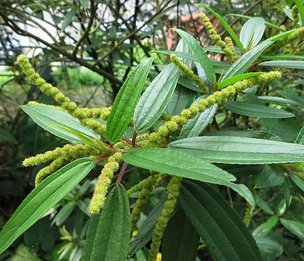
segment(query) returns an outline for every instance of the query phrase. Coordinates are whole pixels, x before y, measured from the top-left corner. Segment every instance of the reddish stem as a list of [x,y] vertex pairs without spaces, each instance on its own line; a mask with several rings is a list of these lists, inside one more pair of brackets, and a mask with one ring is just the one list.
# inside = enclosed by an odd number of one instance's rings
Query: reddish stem
[[137,133],[134,131],[132,139],[132,147],[135,147],[136,145],[136,143]]
[[105,159],[107,155],[106,154],[102,154],[98,156],[94,159],[94,162],[96,163]]
[[123,177],[126,172],[128,165],[126,162],[124,162],[121,168],[116,181],[116,184],[120,184],[122,181]]

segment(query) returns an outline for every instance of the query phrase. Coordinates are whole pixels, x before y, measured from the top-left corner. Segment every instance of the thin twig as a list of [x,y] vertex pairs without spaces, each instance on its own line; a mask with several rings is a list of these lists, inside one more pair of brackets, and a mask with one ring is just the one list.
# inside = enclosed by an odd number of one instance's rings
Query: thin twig
[[126,162],[124,162],[118,175],[116,182],[116,184],[120,184],[122,181],[123,177],[126,172],[128,165]]
[[169,1],[165,3],[163,7],[158,10],[160,11],[158,11],[145,22],[139,27],[132,32],[126,36],[117,44],[113,47],[99,59],[97,60],[93,66],[96,66],[108,56],[111,54],[118,48],[128,39],[132,37],[139,31],[148,24],[156,18],[169,4],[172,0],[169,0]]
[[96,4],[95,6],[94,0],[90,0],[90,16],[89,20],[88,25],[83,34],[76,44],[75,48],[72,54],[74,58],[75,57],[76,57],[78,49],[79,48],[81,44],[85,39],[88,35],[93,24],[94,19],[96,14],[97,6]]

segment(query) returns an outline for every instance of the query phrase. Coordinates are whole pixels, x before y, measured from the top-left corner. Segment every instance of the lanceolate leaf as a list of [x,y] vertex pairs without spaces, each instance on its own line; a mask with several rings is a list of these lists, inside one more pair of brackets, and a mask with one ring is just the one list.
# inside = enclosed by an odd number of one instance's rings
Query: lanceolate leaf
[[271,45],[275,42],[273,40],[267,39],[256,46],[249,51],[244,54],[235,62],[234,62],[224,75],[223,80],[230,78],[235,75],[244,73],[258,58],[263,52],[265,50]]
[[290,90],[285,90],[283,91],[279,91],[279,94],[287,99],[288,99],[294,102],[299,105],[304,107],[304,98],[303,96],[299,96],[298,94]]
[[252,77],[257,76],[262,74],[262,72],[249,72],[251,73],[247,73],[236,75],[221,82],[218,85],[219,88],[223,88],[229,85],[231,85],[235,83],[244,79],[246,79]]
[[303,242],[304,240],[304,223],[301,223],[297,221],[286,219],[280,218],[280,223],[287,229],[292,233],[302,240]]
[[225,104],[225,108],[235,113],[242,115],[255,117],[264,118],[290,118],[295,116],[293,114],[282,109],[272,108],[264,105],[248,103],[235,101],[236,102],[229,102]]
[[169,174],[186,178],[217,184],[222,184],[228,181],[234,181],[235,177],[221,169],[196,157],[174,150],[170,149],[158,148],[140,148],[130,150],[129,153],[124,155],[123,158],[126,162],[132,165],[143,168],[148,169],[162,173]]
[[168,223],[166,228],[164,232],[164,236],[162,242],[162,261],[192,261],[196,259],[197,253],[197,249],[200,237],[196,230],[189,221],[184,212],[179,208],[173,216]]
[[196,41],[194,37],[184,31],[183,31],[179,29],[175,29],[175,30],[182,38],[188,45],[192,51],[196,56],[198,60],[198,61],[204,70],[208,79],[211,83],[214,83],[216,79],[215,78],[213,67],[211,63],[202,46]]
[[290,60],[274,60],[272,61],[266,61],[259,64],[259,66],[270,67],[284,68],[293,69],[297,69],[304,70],[304,61]]
[[181,191],[180,200],[181,206],[188,218],[205,242],[215,261],[245,261],[259,261],[261,258],[256,244],[251,234],[235,211],[229,206],[219,193],[210,186],[206,184],[196,184],[192,182],[184,182]]
[[303,162],[304,152],[304,145],[299,145],[299,144],[268,140],[259,139],[242,137],[218,136],[206,136],[202,137],[196,137],[175,141],[170,144],[170,147],[178,150],[186,154],[193,155],[209,162],[233,164],[269,164],[276,163],[299,162]]
[[[68,113],[61,110],[44,105],[21,105],[22,110],[30,116],[34,122],[44,129],[57,136],[61,138],[66,140],[75,142],[76,141],[82,143],[82,140],[65,129],[64,128],[67,127],[78,131],[90,137],[95,139],[99,139],[98,135],[88,128],[81,125],[78,119],[74,118]],[[58,128],[62,126],[63,128]]]
[[94,167],[94,163],[88,158],[82,158],[74,161],[63,167],[41,182],[41,184],[32,191],[21,204],[6,224],[0,234],[0,254],[4,252],[15,240],[44,215],[81,181],[90,171]]
[[[287,30],[282,27],[280,27],[274,24],[270,23],[266,21],[265,20],[265,25],[271,28],[273,28],[279,31],[284,32]],[[233,16],[242,18],[247,19],[251,19],[252,17],[244,15],[238,14],[227,14],[227,16]]]
[[158,148],[141,148],[139,149],[134,149],[129,151],[129,153],[124,155],[123,158],[129,164],[139,167],[152,170],[158,172],[182,177],[195,180],[226,186],[231,188],[246,200],[250,205],[254,206],[255,204],[253,197],[248,188],[241,184],[232,183],[231,181],[235,181],[235,177],[229,173],[221,169],[194,156],[179,151],[170,149]]
[[223,80],[230,78],[235,75],[244,73],[259,57],[266,49],[276,41],[282,40],[283,39],[287,36],[293,32],[293,30],[289,30],[291,31],[284,32],[274,36],[262,42],[240,57],[237,61],[233,63],[229,69],[226,72],[223,77]]
[[232,28],[230,26],[222,16],[221,16],[208,6],[206,5],[201,5],[205,8],[217,18],[222,25],[230,35],[231,37],[235,42],[240,49],[243,50],[243,46],[239,38]]
[[106,132],[106,136],[109,141],[113,143],[117,142],[121,137],[126,129],[134,112],[135,107],[138,100],[145,84],[150,68],[152,64],[152,58],[147,59],[137,66],[134,71],[131,72],[127,79],[124,83],[115,99],[109,118],[107,121]]
[[240,33],[240,39],[245,49],[251,49],[257,45],[263,36],[264,32],[266,28],[264,19],[260,17],[253,17],[248,20],[243,26]]
[[117,261],[126,260],[129,248],[130,236],[130,216],[129,203],[126,191],[122,185],[115,185],[107,197],[105,205],[100,214],[92,215],[87,234],[86,243],[82,261],[93,261],[106,260]]
[[172,96],[178,80],[179,75],[179,71],[177,67],[172,63],[166,66],[161,72],[152,82],[147,88],[141,97],[136,107],[134,117],[134,121],[135,129],[139,134],[147,130],[154,125],[165,109],[170,100]]

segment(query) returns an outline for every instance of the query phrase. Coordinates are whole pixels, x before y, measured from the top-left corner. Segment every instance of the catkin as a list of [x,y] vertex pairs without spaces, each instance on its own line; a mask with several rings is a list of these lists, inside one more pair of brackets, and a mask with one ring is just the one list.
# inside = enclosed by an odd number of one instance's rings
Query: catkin
[[152,243],[149,252],[149,256],[148,261],[155,261],[157,258],[157,256],[163,235],[164,231],[171,216],[174,210],[178,195],[180,190],[182,178],[174,176],[174,178],[173,176],[167,186],[168,192],[167,199],[160,215],[154,229],[152,236]]
[[90,202],[88,209],[91,214],[98,214],[103,207],[105,203],[106,197],[107,192],[109,188],[115,172],[119,169],[119,164],[120,160],[121,162],[122,154],[118,152],[113,155],[113,156],[109,157],[108,161],[104,166],[98,178],[93,195],[93,196]]

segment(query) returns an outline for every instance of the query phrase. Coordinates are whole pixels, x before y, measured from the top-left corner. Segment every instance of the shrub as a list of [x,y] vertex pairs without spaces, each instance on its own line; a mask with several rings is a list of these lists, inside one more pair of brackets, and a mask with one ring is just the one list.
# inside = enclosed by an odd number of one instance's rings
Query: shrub
[[[101,169],[88,209],[91,215],[84,247],[77,246],[84,260],[124,260],[135,256],[139,260],[195,260],[196,256],[205,257],[210,254],[214,260],[273,260],[282,254],[283,235],[276,239],[277,229],[285,229],[296,236],[288,236],[291,243],[303,239],[303,219],[288,214],[297,211],[295,206],[301,202],[304,185],[303,179],[304,131],[298,127],[302,120],[301,109],[304,99],[296,94],[301,91],[290,70],[303,69],[303,61],[298,60],[304,28],[300,27],[288,31],[273,25],[277,33],[261,42],[268,23],[261,18],[250,18],[243,26],[239,37],[220,15],[207,8],[222,24],[231,38],[222,39],[213,27],[206,14],[201,17],[212,39],[219,48],[209,48],[224,57],[222,63],[209,57],[203,47],[187,32],[176,29],[181,38],[175,50],[162,52],[170,55],[171,60],[143,91],[153,62],[151,58],[145,60],[130,72],[111,108],[80,108],[58,89],[45,81],[34,71],[25,55],[19,56],[18,61],[28,81],[54,100],[59,106],[50,106],[33,102],[21,107],[36,123],[53,134],[69,142],[68,144],[24,160],[25,167],[51,162],[39,171],[36,177],[36,187],[23,202],[6,224],[0,234],[0,253],[4,252],[18,237],[42,217],[95,168]],[[132,184],[132,178],[127,176],[134,174],[134,169],[141,171],[140,180]],[[291,130],[284,127],[286,122],[291,122],[296,126]],[[65,239],[72,236],[66,231],[61,231]],[[299,248],[293,255],[300,256]],[[287,256],[290,250],[284,248],[284,252]]]

